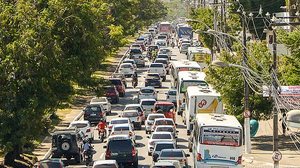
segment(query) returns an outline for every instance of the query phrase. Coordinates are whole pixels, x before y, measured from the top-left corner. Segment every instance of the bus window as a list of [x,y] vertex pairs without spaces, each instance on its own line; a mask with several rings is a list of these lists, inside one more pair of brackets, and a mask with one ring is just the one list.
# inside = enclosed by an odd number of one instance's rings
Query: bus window
[[228,146],[241,146],[241,140],[240,142],[241,137],[241,134],[239,130],[235,129],[225,128],[219,127],[221,128],[213,127],[203,127],[201,133],[202,133],[201,137],[202,137],[200,140],[201,144],[211,145]]
[[208,87],[208,84],[204,81],[183,81],[180,86],[180,93],[185,93],[187,91],[187,87],[190,86],[199,86]]

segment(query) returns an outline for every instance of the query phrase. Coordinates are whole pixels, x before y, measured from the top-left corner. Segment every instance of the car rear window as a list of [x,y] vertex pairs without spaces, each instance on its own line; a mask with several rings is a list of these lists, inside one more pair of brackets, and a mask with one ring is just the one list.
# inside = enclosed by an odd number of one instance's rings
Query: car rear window
[[131,107],[126,107],[125,111],[126,110],[135,110],[142,111],[142,109],[138,106],[129,106]]
[[158,55],[157,58],[168,58],[168,55]]
[[72,127],[82,128],[87,127],[87,124],[85,123],[75,123],[71,124],[71,128]]
[[125,127],[116,127],[115,126],[114,131],[128,131],[129,129],[129,127],[127,126],[123,126]]
[[163,67],[163,64],[151,64],[150,67]]
[[133,146],[130,140],[111,140],[113,141],[109,141],[108,148],[112,153],[127,152],[132,150]]
[[142,103],[140,104],[145,105],[154,105],[155,103],[155,101],[142,101]]
[[141,89],[141,93],[153,93],[155,91],[152,89]]
[[122,63],[121,68],[132,68],[132,64],[123,64]]
[[174,145],[172,144],[156,144],[155,151],[160,151],[164,149],[174,149]]
[[168,94],[171,95],[176,95],[176,91],[169,91]]
[[102,164],[100,165],[96,165],[92,168],[117,168],[115,164]]
[[114,85],[122,85],[122,81],[118,79],[110,79],[110,82]]
[[169,134],[153,134],[152,139],[172,139],[172,136]]
[[92,102],[106,102],[106,99],[101,97],[99,98],[95,98],[90,101]]
[[173,125],[173,122],[170,120],[157,120],[155,124],[158,125]]
[[160,59],[162,60],[156,60],[155,63],[160,63],[167,64],[167,60]]
[[113,120],[112,119],[111,124],[123,124],[128,123],[128,120]]
[[157,118],[164,118],[164,116],[158,115],[151,115],[150,117],[149,115],[149,120],[155,120]]
[[101,112],[101,108],[98,106],[90,106],[86,107],[86,112],[91,113],[96,113]]
[[155,130],[158,132],[173,132],[173,128],[171,127],[159,127]]
[[136,112],[124,112],[123,115],[123,117],[137,117],[138,115],[138,113]]
[[174,151],[170,150],[172,151],[162,151],[161,155],[159,156],[162,157],[184,157],[183,152],[179,151]]
[[49,168],[58,167],[62,167],[64,166],[60,164],[62,163],[56,162],[49,162],[45,163],[45,161],[43,164],[43,162],[39,164],[39,168]]

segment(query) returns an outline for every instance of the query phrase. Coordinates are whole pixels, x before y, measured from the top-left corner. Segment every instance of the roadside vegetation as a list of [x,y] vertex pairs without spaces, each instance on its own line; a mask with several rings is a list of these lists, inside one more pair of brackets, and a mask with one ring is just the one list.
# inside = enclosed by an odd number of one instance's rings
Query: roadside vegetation
[[22,159],[24,147],[29,146],[42,135],[47,134],[51,124],[51,117],[60,106],[66,104],[76,92],[75,86],[86,88],[87,87],[100,94],[102,86],[106,83],[102,78],[95,78],[92,74],[101,68],[103,61],[114,53],[127,42],[126,37],[133,35],[143,27],[166,15],[166,9],[159,0],[72,0],[19,0],[17,1],[0,1],[0,8],[0,92],[0,147],[5,155],[5,163],[9,166],[18,167],[14,159]]

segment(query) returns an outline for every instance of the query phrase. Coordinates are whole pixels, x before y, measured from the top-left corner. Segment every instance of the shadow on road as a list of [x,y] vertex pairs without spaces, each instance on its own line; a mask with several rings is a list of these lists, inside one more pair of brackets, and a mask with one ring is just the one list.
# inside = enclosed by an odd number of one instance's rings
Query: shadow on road
[[[255,137],[251,139],[252,143],[252,149],[254,149],[266,151],[273,151],[273,136],[258,136],[260,137]],[[289,136],[284,136],[280,135],[279,138],[279,146],[278,144],[279,150],[286,151],[295,151],[295,146],[293,142],[290,138]]]
[[177,148],[180,149],[188,149],[187,145],[177,144]]
[[177,142],[188,142],[188,140],[181,138],[177,138]]
[[138,160],[145,160],[145,157],[141,156],[138,156]]
[[142,140],[144,138],[142,136],[138,135],[136,135],[136,140]]

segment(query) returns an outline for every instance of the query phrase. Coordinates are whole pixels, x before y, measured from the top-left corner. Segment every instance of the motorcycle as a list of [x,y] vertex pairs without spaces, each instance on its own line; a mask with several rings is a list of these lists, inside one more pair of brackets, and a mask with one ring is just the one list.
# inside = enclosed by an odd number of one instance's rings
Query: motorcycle
[[93,156],[96,152],[92,146],[90,149],[84,152],[84,157],[86,166],[90,166],[93,161]]
[[175,47],[175,43],[173,41],[171,44],[172,49],[173,48]]
[[104,140],[105,138],[105,131],[107,130],[99,130],[99,139],[101,144]]

